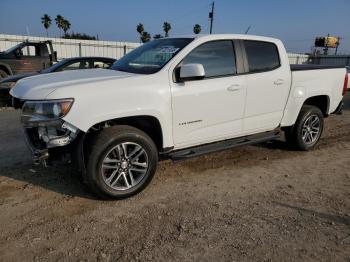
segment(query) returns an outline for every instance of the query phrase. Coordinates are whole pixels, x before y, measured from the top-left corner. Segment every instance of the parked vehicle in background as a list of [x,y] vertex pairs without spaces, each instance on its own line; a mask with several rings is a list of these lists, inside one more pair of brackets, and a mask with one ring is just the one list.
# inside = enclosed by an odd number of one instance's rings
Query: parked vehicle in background
[[141,191],[152,179],[159,159],[184,159],[219,150],[276,139],[284,131],[289,145],[300,150],[312,150],[320,139],[324,125],[324,117],[341,111],[347,84],[347,76],[345,68],[309,66],[290,66],[287,54],[281,41],[273,38],[244,35],[203,35],[194,37],[176,38],[166,38],[149,42],[131,52],[113,64],[111,70],[86,70],[46,75],[20,80],[11,91],[18,108],[22,107],[22,122],[27,140],[36,162],[52,159],[56,156],[71,156],[78,164],[85,180],[93,191],[100,196],[119,199],[131,196]]
[[3,52],[0,52],[0,79],[6,78],[8,76],[23,73],[37,72],[41,70],[49,67],[55,62],[57,62],[57,53],[53,50],[52,41],[41,41],[40,42],[28,41],[23,42]]
[[[347,71],[348,75],[349,79],[350,77],[350,66],[346,66]],[[348,89],[350,89],[350,80],[348,83]]]
[[26,77],[27,77],[39,74],[44,74],[71,70],[90,69],[94,69],[98,68],[107,69],[111,67],[111,66],[116,60],[112,58],[100,57],[76,57],[64,59],[48,68],[40,70],[39,72],[35,72],[25,73],[7,77],[1,80],[0,81],[0,106],[8,106],[12,104],[11,100],[11,96],[9,94],[10,89],[14,86],[17,81]]

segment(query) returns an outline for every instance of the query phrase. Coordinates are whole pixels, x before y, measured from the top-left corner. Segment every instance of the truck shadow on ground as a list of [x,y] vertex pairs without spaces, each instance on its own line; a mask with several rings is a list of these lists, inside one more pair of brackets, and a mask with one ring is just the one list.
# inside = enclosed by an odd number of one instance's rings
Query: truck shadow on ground
[[[164,164],[160,163],[162,171],[158,171],[156,176],[165,176],[173,174],[177,172],[183,173],[192,172],[201,175],[203,171],[212,170],[223,167],[231,168],[250,167],[254,162],[254,165],[265,164],[267,159],[271,161],[285,159],[300,154],[300,152],[292,150],[282,139],[246,147],[240,147],[219,152],[212,153],[208,155],[193,158],[176,162],[169,161],[165,161]],[[10,166],[4,167],[0,166],[1,170],[0,176],[7,177],[24,183],[23,189],[29,184],[64,195],[96,200],[98,198],[90,192],[87,185],[83,183],[81,174],[67,164],[61,164],[57,166],[50,166],[46,168],[39,166],[35,166],[25,161],[25,163],[16,163]],[[332,143],[326,143],[321,147],[329,147]],[[190,180],[194,178],[192,175],[187,178]]]
[[291,205],[279,202],[273,201],[272,203],[279,206],[295,210],[300,214],[303,215],[315,216],[319,218],[327,221],[332,223],[341,224],[345,225],[350,226],[350,218],[343,216],[333,215],[320,212],[309,209],[304,208]]
[[2,168],[1,176],[10,178],[24,183],[23,185],[19,186],[19,189],[24,189],[31,185],[37,186],[47,190],[61,194],[66,196],[75,197],[80,197],[88,199],[97,199],[89,190],[87,186],[83,183],[81,175],[73,169],[68,165],[61,165],[53,167],[46,167],[36,166],[28,164],[22,164],[14,166]]

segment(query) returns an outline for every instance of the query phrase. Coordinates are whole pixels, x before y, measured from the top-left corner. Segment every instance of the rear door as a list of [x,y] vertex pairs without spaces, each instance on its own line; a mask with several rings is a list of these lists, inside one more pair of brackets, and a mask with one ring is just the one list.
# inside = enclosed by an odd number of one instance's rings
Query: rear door
[[192,50],[181,62],[178,67],[184,64],[197,63],[202,64],[205,70],[205,79],[189,81],[183,83],[171,82],[172,98],[173,124],[173,135],[175,147],[179,147],[211,142],[222,139],[240,135],[242,132],[242,125],[246,92],[245,83],[245,75],[237,75],[237,63],[236,54],[233,41],[229,40],[218,40],[204,43]]
[[272,130],[279,126],[289,94],[291,81],[291,76],[290,67],[288,61],[282,60],[279,54],[279,49],[275,43],[260,41],[245,40],[241,42],[245,51],[246,72],[247,92],[243,129],[246,134]]
[[20,58],[20,64],[22,65],[17,73],[37,72],[44,68],[45,68],[45,60],[41,55],[41,51],[40,44],[33,44],[29,43],[25,45],[24,45],[20,51],[22,55]]

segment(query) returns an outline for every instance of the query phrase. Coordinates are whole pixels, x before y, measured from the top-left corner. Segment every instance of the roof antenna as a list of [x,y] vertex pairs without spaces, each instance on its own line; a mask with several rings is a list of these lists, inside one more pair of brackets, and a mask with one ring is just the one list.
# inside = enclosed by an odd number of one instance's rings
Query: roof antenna
[[249,26],[245,32],[245,34],[247,34],[251,28],[251,26]]

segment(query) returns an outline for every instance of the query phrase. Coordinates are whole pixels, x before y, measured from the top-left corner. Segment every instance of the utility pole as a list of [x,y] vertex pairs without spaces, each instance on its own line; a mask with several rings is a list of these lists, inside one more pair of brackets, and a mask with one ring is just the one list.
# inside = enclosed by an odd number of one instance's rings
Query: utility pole
[[213,23],[214,17],[214,0],[212,3],[212,8],[210,14],[209,12],[210,26],[210,34],[212,34]]

